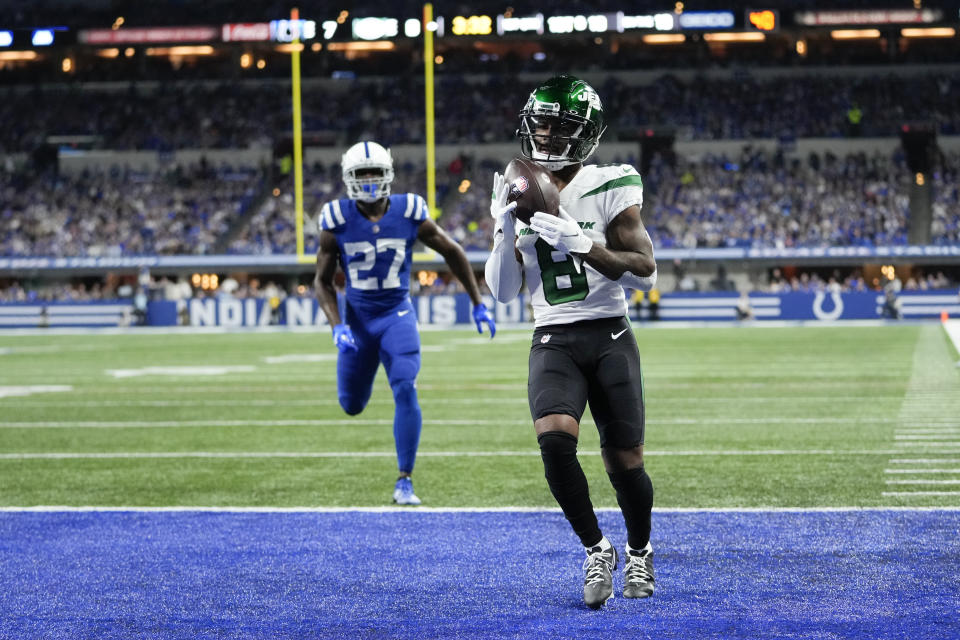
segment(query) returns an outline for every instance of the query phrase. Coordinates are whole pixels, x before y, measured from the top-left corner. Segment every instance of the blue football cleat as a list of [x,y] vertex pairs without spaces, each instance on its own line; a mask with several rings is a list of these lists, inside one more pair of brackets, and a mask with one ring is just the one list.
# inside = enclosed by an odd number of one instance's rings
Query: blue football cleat
[[393,494],[393,498],[394,502],[400,505],[421,505],[421,500],[415,495],[411,478],[409,477],[401,477],[397,480]]

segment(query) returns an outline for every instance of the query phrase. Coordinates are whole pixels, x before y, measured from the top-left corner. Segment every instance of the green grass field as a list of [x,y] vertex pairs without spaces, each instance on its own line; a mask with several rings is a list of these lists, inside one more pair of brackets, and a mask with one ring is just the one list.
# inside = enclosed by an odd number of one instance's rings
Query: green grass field
[[[267,333],[0,335],[0,418],[0,506],[258,506],[303,507],[388,505],[396,470],[392,434],[392,396],[381,372],[369,407],[358,417],[345,416],[336,402],[335,353],[327,333]],[[636,328],[644,366],[647,407],[647,466],[656,487],[656,508],[758,507],[960,506],[960,376],[955,351],[939,324],[901,326],[790,328]],[[526,364],[530,330],[501,331],[493,341],[466,330],[423,332],[424,354],[419,385],[424,424],[415,477],[417,491],[428,507],[555,507],[544,480],[526,400]],[[598,453],[598,437],[588,414],[581,431],[581,457],[597,507],[616,505]],[[10,396],[11,387],[63,384],[62,390]],[[147,367],[227,367],[226,372],[202,376],[197,369],[151,369]]]

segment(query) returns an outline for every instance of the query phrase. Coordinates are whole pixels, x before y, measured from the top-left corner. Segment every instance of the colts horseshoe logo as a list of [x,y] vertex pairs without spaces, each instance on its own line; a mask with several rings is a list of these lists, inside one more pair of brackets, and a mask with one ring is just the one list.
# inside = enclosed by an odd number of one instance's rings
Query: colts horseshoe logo
[[830,293],[833,304],[833,310],[828,312],[823,310],[823,304],[826,294],[822,290],[816,293],[813,303],[813,312],[815,317],[819,320],[835,320],[841,317],[844,307],[841,295],[835,291]]

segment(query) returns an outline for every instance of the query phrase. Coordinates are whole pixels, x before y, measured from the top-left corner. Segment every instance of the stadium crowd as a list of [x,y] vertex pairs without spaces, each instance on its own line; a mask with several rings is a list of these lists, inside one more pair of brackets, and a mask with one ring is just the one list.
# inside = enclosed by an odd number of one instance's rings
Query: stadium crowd
[[[670,127],[680,139],[698,140],[867,136],[895,136],[906,121],[929,121],[935,123],[941,135],[960,135],[960,71],[921,74],[913,76],[872,75],[849,78],[818,74],[765,78],[743,72],[734,79],[705,75],[686,78],[668,74],[644,83],[614,72],[599,86],[610,125],[604,140],[633,139],[645,126]],[[283,82],[182,83],[121,86],[108,91],[65,86],[0,89],[0,153],[30,152],[51,136],[91,136],[88,146],[118,150],[169,150],[189,148],[267,148],[291,131],[289,89]],[[342,147],[360,138],[375,139],[387,145],[424,143],[423,82],[417,77],[346,80],[305,87],[303,94],[304,129]],[[437,143],[503,143],[513,140],[517,111],[526,99],[525,89],[506,73],[467,78],[458,74],[441,74],[437,83]],[[861,118],[855,125],[850,122],[848,111],[856,106]]]
[[[802,159],[747,148],[737,158],[707,156],[699,159],[676,158],[674,163],[658,154],[644,177],[645,191],[644,221],[657,248],[733,247],[764,248],[907,245],[908,201],[911,176],[899,151],[892,156],[857,154],[838,157],[828,153],[812,155]],[[960,244],[960,188],[957,183],[960,154],[944,155],[942,170],[934,175],[932,244]],[[480,213],[486,193],[475,189],[452,203],[439,220],[450,233],[467,248],[487,250],[491,236],[490,219]],[[494,162],[479,163],[479,176],[498,169]],[[624,158],[633,165],[636,159]]]
[[211,253],[217,240],[228,232],[232,223],[244,212],[263,177],[258,169],[241,169],[225,166],[215,168],[201,164],[191,167],[172,166],[169,170],[152,172],[115,168],[109,171],[62,175],[49,171],[36,175],[0,172],[0,256],[75,256],[104,257]]
[[[63,176],[49,173],[33,178],[0,170],[0,256],[119,256],[221,253],[246,254],[291,254],[297,249],[292,181],[288,178],[272,190],[260,168],[213,167],[201,164],[152,172],[117,170]],[[892,156],[857,154],[838,157],[828,153],[799,158],[745,147],[738,157],[708,156],[697,159],[656,155],[645,176],[645,223],[657,248],[737,247],[768,248],[907,245],[910,174],[899,151]],[[468,250],[488,250],[492,231],[487,209],[489,175],[501,168],[501,161],[460,156],[438,173],[439,223]],[[960,244],[960,153],[944,155],[941,169],[933,175],[932,244]],[[316,251],[315,214],[326,200],[345,196],[338,164],[306,167],[304,193],[306,252]],[[420,192],[425,181],[423,166],[407,161],[397,165],[394,192]],[[636,158],[621,159],[636,165]]]

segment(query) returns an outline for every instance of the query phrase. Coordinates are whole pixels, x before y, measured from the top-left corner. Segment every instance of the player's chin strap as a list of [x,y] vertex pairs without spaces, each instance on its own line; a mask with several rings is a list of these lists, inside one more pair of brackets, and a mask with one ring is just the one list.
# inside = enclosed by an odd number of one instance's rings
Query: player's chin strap
[[626,271],[617,282],[624,287],[637,290],[645,291],[649,291],[655,287],[657,280],[657,270],[655,269],[651,275],[646,277],[638,276],[630,271]]

